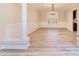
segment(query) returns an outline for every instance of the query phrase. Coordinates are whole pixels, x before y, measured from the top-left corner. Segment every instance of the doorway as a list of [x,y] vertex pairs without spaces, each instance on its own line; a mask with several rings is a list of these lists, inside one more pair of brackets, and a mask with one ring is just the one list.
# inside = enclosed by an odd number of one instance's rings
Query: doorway
[[74,10],[73,13],[73,31],[75,31],[76,33],[77,29],[77,10]]

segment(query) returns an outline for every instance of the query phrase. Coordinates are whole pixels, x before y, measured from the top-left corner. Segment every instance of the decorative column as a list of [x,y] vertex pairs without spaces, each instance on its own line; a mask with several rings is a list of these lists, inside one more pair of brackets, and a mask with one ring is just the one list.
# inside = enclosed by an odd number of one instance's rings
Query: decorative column
[[21,36],[20,40],[20,44],[21,43],[25,46],[23,47],[24,49],[28,48],[29,44],[29,37],[27,35],[27,4],[26,3],[22,3],[21,6],[21,34],[20,38]]

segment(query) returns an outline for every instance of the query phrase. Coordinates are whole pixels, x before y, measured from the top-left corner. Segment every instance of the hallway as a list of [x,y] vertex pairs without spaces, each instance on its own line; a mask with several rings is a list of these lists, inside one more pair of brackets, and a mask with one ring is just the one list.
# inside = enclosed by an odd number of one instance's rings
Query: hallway
[[56,55],[79,55],[79,48],[76,48],[76,46],[75,33],[73,33],[65,29],[45,29],[47,28],[43,29],[45,28],[41,28],[39,29],[38,30],[34,32],[29,35],[30,39],[30,46],[27,50],[23,51],[19,51],[18,49],[18,51],[12,50],[7,50],[6,52],[4,51],[0,51],[3,53],[0,53],[0,55],[30,55],[28,56],[33,55],[37,55],[35,56],[39,55],[43,56],[41,55],[46,55],[50,56],[53,55],[51,56]]

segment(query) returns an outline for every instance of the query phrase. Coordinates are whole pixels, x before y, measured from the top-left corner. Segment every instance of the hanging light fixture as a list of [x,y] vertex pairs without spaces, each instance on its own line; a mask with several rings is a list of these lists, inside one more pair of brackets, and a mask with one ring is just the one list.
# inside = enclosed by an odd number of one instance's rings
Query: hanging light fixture
[[52,11],[50,12],[51,16],[51,19],[52,23],[57,23],[57,21],[55,17],[55,15],[54,4],[52,4]]
[[54,4],[52,4],[52,8],[51,15],[54,15],[55,13],[54,8]]

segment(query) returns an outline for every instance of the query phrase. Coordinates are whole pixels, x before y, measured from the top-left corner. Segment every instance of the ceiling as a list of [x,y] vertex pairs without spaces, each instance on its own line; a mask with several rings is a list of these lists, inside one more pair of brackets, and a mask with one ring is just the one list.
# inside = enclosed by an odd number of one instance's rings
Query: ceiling
[[[29,5],[30,5],[38,10],[43,10],[41,11],[45,10],[44,11],[46,10],[47,11],[52,9],[52,4],[50,3],[29,3]],[[65,11],[66,10],[72,6],[74,6],[78,4],[76,3],[54,3],[54,8],[56,11],[63,10]]]

